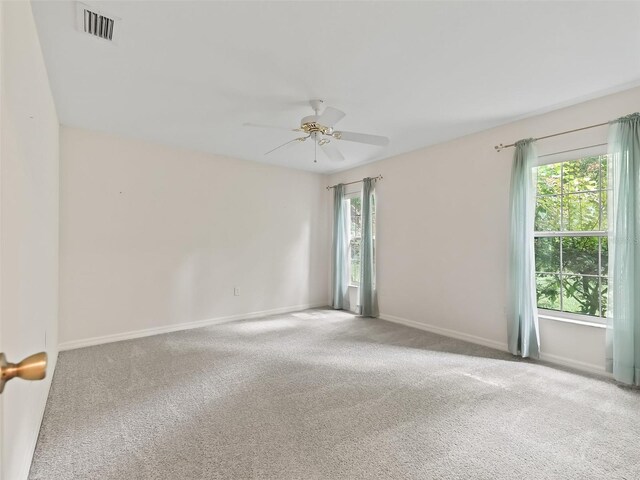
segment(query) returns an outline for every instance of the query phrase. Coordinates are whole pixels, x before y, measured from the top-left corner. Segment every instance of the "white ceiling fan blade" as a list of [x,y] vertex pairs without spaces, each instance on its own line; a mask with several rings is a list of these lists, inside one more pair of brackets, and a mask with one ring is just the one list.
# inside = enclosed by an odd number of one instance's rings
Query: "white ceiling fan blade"
[[339,140],[343,140],[368,144],[380,146],[385,146],[389,144],[389,138],[387,137],[367,134],[352,132],[347,132],[339,131],[333,133],[333,137]]
[[303,142],[309,137],[300,137],[289,141],[265,153],[264,155],[267,155],[281,148],[291,144],[295,142]]
[[244,123],[243,126],[247,127],[260,128],[264,128],[280,130],[293,131],[302,131],[302,130],[298,128],[296,129],[292,129],[285,127],[276,126],[260,124],[250,123]]
[[324,126],[331,127],[335,125],[339,121],[346,115],[345,113],[332,107],[327,107],[322,114],[318,118],[316,122]]
[[344,161],[345,158],[338,148],[334,145],[330,143],[325,143],[323,144],[319,144],[320,147],[330,160],[335,161]]
[[333,137],[339,140],[343,140],[348,141],[368,144],[380,146],[385,146],[389,144],[389,138],[382,136],[367,134],[352,132],[341,131],[333,132]]

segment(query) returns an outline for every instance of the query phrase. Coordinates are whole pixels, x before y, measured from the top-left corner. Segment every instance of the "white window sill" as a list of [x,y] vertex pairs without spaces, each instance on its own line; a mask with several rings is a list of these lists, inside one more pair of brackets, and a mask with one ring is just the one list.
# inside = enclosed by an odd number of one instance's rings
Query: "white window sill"
[[351,284],[350,283],[349,288],[359,288],[359,285]]
[[540,319],[549,320],[580,325],[604,329],[608,326],[604,323],[582,319],[576,318],[569,318],[567,317],[554,315],[546,312],[538,312],[538,318]]

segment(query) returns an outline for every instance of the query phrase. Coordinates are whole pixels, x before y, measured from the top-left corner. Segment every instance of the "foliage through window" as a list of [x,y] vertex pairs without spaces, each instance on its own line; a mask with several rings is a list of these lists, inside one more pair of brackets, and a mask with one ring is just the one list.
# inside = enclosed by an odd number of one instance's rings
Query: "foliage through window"
[[602,317],[606,315],[608,254],[607,235],[607,154],[537,167],[537,194],[535,224],[535,255],[537,302],[539,308]]
[[[361,244],[362,228],[361,205],[361,200],[360,196],[355,196],[350,198],[350,285],[359,285],[360,281],[360,264]],[[372,205],[373,217],[374,257],[375,259],[375,201]]]
[[361,197],[352,197],[350,200],[350,283],[353,285],[359,285],[360,277],[360,263],[361,231]]

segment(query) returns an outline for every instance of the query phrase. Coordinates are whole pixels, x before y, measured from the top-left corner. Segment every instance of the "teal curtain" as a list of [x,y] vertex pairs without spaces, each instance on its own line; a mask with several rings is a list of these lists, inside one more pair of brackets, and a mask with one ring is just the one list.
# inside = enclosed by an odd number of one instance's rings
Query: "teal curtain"
[[349,309],[349,298],[348,294],[349,276],[349,214],[345,197],[345,188],[343,184],[339,184],[334,187],[333,241],[332,256],[332,307],[336,309]]
[[508,347],[510,352],[515,355],[538,358],[540,345],[537,310],[535,279],[534,243],[535,189],[535,167],[537,156],[533,138],[516,142],[512,168],[510,198],[510,236],[509,281],[508,338]]
[[609,186],[612,190],[609,194],[609,253],[607,325],[607,369],[613,373],[615,379],[623,383],[640,386],[640,113],[635,113],[610,123],[609,150],[610,156],[609,167]]
[[367,317],[377,317],[379,313],[378,308],[376,286],[374,238],[375,233],[374,228],[373,219],[375,204],[375,180],[366,177],[363,181],[363,185],[361,197],[361,227],[362,231],[361,246],[361,267],[359,292],[360,314]]

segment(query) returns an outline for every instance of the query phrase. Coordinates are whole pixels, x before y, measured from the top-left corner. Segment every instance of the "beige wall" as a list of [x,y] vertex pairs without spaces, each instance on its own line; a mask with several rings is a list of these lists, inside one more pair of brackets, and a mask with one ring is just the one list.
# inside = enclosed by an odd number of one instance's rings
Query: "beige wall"
[[[63,348],[120,338],[123,333],[160,331],[223,317],[326,304],[328,267],[326,176],[167,147],[79,129],[63,127],[61,133],[61,240],[60,340]],[[234,296],[234,286],[240,289],[240,296]]]
[[3,480],[21,480],[27,476],[55,364],[57,352],[58,277],[58,122],[29,2],[2,2],[1,45],[2,69],[0,99],[0,182],[0,279],[0,351],[4,351],[10,361],[17,361],[31,354],[44,350],[48,352],[50,361],[48,379],[42,382],[11,381],[3,392],[2,466]]
[[[331,183],[345,182],[381,174],[385,177],[377,186],[377,249],[379,300],[381,313],[388,318],[426,326],[434,330],[500,347],[506,346],[506,295],[509,186],[512,148],[496,154],[494,145],[599,123],[640,110],[640,88],[631,90],[552,112],[332,175]],[[545,358],[596,371],[604,370],[604,329],[541,320],[542,350]],[[607,129],[603,127],[539,142],[539,154],[543,154],[605,142]]]

